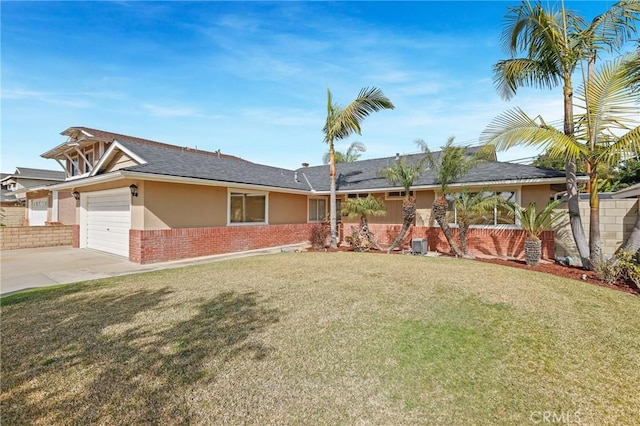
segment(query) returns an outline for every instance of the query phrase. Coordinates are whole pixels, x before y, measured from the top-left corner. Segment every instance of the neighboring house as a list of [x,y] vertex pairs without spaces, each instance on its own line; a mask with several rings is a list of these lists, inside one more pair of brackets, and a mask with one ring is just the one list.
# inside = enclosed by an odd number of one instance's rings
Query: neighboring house
[[69,192],[51,192],[42,189],[46,186],[65,180],[65,172],[59,171],[21,167],[17,167],[14,173],[4,176],[0,182],[2,187],[7,190],[7,194],[15,196],[17,200],[21,201],[26,208],[24,212],[24,219],[20,225],[39,226],[56,223],[75,224],[75,217],[74,206]]
[[[176,146],[84,127],[72,127],[62,132],[68,140],[41,156],[58,161],[67,171],[66,182],[47,187],[52,191],[71,191],[78,200],[77,219],[74,246],[97,249],[128,257],[135,262],[146,263],[308,242],[311,225],[327,219],[329,200],[329,165],[290,170],[253,163],[229,155]],[[534,202],[545,205],[556,192],[562,191],[566,176],[561,172],[508,163],[490,162],[473,169],[457,187],[467,186],[480,190],[488,188],[523,204]],[[379,170],[392,164],[396,157],[337,164],[337,189],[340,200],[371,194],[386,198],[388,215],[370,220],[381,234],[391,237],[401,223],[402,188],[391,185],[377,174]],[[426,171],[413,188],[419,209],[413,236],[436,238],[437,228],[431,224],[430,209],[438,187],[432,172]],[[512,237],[521,232],[515,223],[503,224],[497,214],[480,224],[485,240],[492,240],[493,248],[479,243],[481,252],[518,255]],[[441,248],[440,242],[430,242],[432,249]],[[409,161],[417,159],[418,155],[408,156]]]
[[[17,199],[15,195],[9,190],[2,187],[0,190],[0,226],[22,226],[25,214],[24,202]],[[1,174],[0,181],[5,178],[9,174]]]

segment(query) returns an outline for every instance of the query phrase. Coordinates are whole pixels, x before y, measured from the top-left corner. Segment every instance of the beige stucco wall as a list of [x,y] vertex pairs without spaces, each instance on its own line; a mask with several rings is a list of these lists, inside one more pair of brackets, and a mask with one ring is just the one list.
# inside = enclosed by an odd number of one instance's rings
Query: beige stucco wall
[[[499,186],[491,187],[490,190],[500,191],[501,189],[508,190],[520,190],[520,201],[522,205],[527,205],[531,202],[544,206],[548,203],[552,193],[549,184],[543,185],[534,185],[524,186],[520,188],[512,186]],[[434,220],[431,213],[432,207],[436,194],[435,190],[426,190],[422,191],[415,191],[416,201],[416,226],[432,226]],[[398,224],[402,223],[402,200],[386,200],[387,215],[380,217],[374,217],[368,218],[369,223],[374,224]],[[350,224],[358,222],[358,218],[343,218],[343,222]],[[372,195],[384,198],[384,193],[375,193]],[[470,187],[471,190],[475,189]]]
[[[132,228],[145,230],[177,228],[225,226],[227,222],[227,189],[223,187],[206,186],[146,181],[137,184],[139,188],[139,197],[134,197],[134,215],[132,219]],[[141,219],[136,212],[136,206],[143,206]]]
[[308,196],[304,195],[270,192],[268,196],[269,202],[269,224],[298,224],[307,222],[308,200]]
[[525,207],[532,203],[536,205],[538,211],[540,211],[549,203],[550,199],[553,195],[549,184],[545,185],[531,185],[522,187],[521,195],[520,204]]

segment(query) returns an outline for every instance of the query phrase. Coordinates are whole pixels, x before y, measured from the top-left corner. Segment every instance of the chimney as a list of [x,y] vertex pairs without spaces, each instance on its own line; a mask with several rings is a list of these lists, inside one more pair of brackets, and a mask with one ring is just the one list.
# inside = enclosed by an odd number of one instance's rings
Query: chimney
[[305,163],[307,162],[303,163],[302,162],[302,166],[303,168],[307,168],[309,167],[309,163]]
[[401,154],[397,153],[396,154],[395,160],[398,161],[400,160],[400,155]]

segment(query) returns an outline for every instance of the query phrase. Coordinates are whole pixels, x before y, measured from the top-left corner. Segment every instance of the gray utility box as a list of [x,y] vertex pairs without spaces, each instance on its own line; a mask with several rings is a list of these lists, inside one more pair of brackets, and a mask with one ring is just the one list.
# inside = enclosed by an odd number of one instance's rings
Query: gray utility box
[[411,240],[413,241],[411,246],[412,250],[412,254],[417,255],[423,255],[427,254],[428,249],[427,246],[427,239],[423,238],[415,238]]

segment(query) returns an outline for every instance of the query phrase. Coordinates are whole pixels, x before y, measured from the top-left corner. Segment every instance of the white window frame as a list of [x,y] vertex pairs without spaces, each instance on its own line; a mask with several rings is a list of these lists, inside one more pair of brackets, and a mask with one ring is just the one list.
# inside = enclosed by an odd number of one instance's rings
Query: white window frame
[[[510,229],[520,229],[521,227],[517,217],[514,224],[497,224],[497,205],[494,209],[494,224],[490,225],[480,225],[474,224],[470,225],[470,228],[487,229],[494,229],[498,228],[503,229],[507,228]],[[520,205],[521,199],[522,187],[513,188],[515,187],[506,187],[504,188],[499,188],[491,189],[491,192],[496,193],[509,191],[513,191],[515,196],[516,202]],[[457,223],[457,212],[455,208],[453,211],[453,218],[454,222],[449,222],[449,226],[455,228],[459,226]],[[434,226],[439,227],[439,223],[435,222]],[[440,194],[436,194],[436,198],[437,196]]]
[[[398,191],[387,191],[385,194],[385,200],[401,200],[405,198],[406,191],[402,190]],[[409,196],[414,196],[414,192],[415,191],[411,190],[409,192]]]
[[[307,219],[308,223],[314,223],[323,222],[328,219],[329,205],[329,200],[324,197],[309,197],[307,204]],[[322,219],[311,219],[311,201],[324,201],[324,210]],[[316,204],[316,214],[318,208]]]
[[345,195],[345,201],[349,199],[362,198],[366,198],[371,194],[369,193],[349,193]]
[[[258,191],[243,189],[231,188],[227,188],[227,226],[244,226],[263,225],[267,225],[269,222],[268,211],[269,213],[269,193],[264,191]],[[264,196],[265,200],[264,222],[231,222],[231,200],[232,194],[240,194],[252,196]]]

